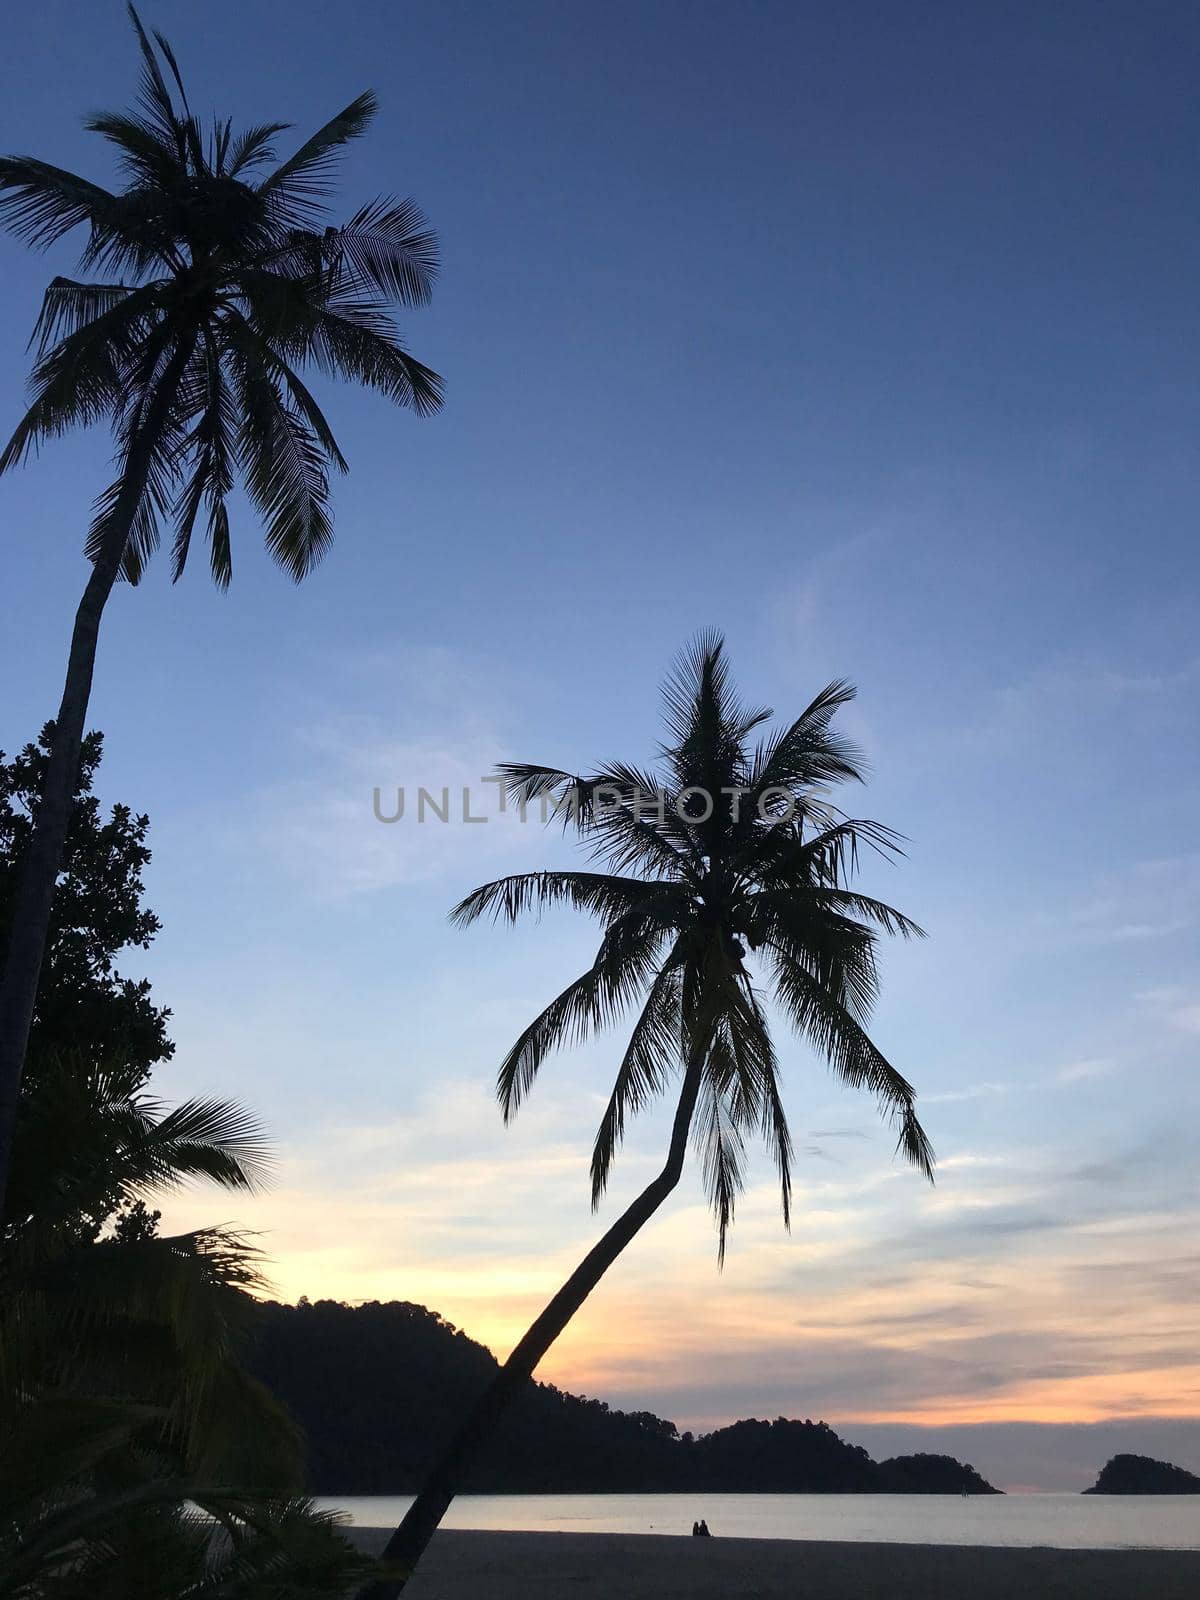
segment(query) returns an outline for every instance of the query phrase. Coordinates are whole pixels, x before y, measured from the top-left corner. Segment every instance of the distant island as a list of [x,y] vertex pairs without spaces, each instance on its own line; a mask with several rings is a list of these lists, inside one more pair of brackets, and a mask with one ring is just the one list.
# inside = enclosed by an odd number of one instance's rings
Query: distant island
[[1134,1454],[1119,1454],[1112,1457],[1101,1471],[1095,1485],[1082,1492],[1086,1494],[1137,1495],[1200,1494],[1200,1477],[1173,1464]]
[[[285,1403],[307,1434],[309,1492],[327,1494],[394,1494],[414,1491],[440,1443],[497,1368],[487,1349],[423,1306],[400,1302],[347,1304],[302,1301],[296,1306],[260,1303],[248,1363],[261,1381]],[[822,1421],[744,1420],[698,1437],[649,1412],[620,1412],[606,1404],[531,1381],[506,1418],[466,1486],[472,1492],[750,1492],[999,1494],[972,1468],[944,1455],[916,1454],[875,1462],[863,1448],[847,1443]]]

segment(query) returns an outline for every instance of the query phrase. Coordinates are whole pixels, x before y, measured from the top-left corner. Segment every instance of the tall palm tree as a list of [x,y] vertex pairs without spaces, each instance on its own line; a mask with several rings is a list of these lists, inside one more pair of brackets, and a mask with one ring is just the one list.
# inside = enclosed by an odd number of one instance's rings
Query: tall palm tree
[[[581,835],[600,871],[542,871],[503,878],[474,890],[450,914],[462,925],[488,914],[513,923],[522,913],[564,903],[598,917],[604,931],[594,962],[524,1030],[501,1063],[496,1087],[506,1122],[515,1114],[549,1052],[633,1013],[633,1024],[590,1159],[592,1200],[599,1205],[628,1118],[665,1093],[674,1075],[680,1079],[666,1163],[659,1174],[616,1220],[525,1334],[452,1439],[385,1551],[385,1559],[411,1574],[479,1448],[502,1412],[613,1262],[678,1185],[690,1137],[695,1141],[723,1252],[741,1185],[745,1135],[760,1133],[769,1145],[779,1179],[784,1222],[789,1221],[792,1150],[765,1001],[769,998],[846,1084],[869,1091],[898,1129],[898,1150],[932,1180],[934,1155],[915,1113],[915,1092],[864,1031],[877,993],[877,934],[920,935],[921,930],[899,911],[850,887],[861,847],[896,853],[898,837],[878,823],[846,817],[822,798],[829,785],[862,778],[861,757],[830,725],[855,691],[843,682],[832,683],[789,725],[751,745],[751,736],[773,713],[743,708],[733,694],[722,640],[709,634],[684,653],[665,688],[666,741],[659,773],[616,762],[584,777],[541,765],[504,765],[506,795],[522,806],[549,805]],[[361,1591],[372,1600],[391,1600],[404,1585],[398,1577]]]
[[174,54],[160,33],[150,40],[130,7],[143,62],[140,95],[133,112],[94,114],[85,125],[115,147],[126,186],[114,191],[29,156],[0,157],[0,221],[31,246],[47,248],[81,225],[88,231],[80,268],[104,281],[52,280],[36,326],[31,403],[0,458],[3,473],[42,443],[77,426],[109,423],[117,444],[117,477],[98,499],[85,547],[92,569],[76,614],[51,759],[0,982],[0,1198],[4,1191],[16,1104],[49,915],[75,783],[102,611],[118,575],[136,583],[158,540],[160,521],[173,523],[172,573],[182,573],[202,509],[211,573],[222,588],[233,574],[228,499],[239,477],[265,525],[269,552],[297,582],[313,568],[331,543],[330,473],[347,467],[327,420],[299,373],[306,368],[367,386],[423,416],[441,406],[441,379],[405,351],[387,306],[427,302],[436,272],[436,241],[413,202],[384,197],[363,205],[341,226],[325,224],[331,173],[344,146],[364,133],[377,107],[373,94],[362,94],[277,166],[273,143],[287,125],[267,122],[235,134],[229,121],[216,121],[207,133],[191,112]]

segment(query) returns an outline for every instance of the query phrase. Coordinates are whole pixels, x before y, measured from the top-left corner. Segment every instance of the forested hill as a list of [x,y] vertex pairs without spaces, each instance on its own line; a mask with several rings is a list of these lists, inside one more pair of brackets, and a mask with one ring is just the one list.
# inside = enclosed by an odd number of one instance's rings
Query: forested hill
[[[315,1493],[366,1494],[402,1493],[414,1489],[438,1446],[497,1368],[490,1352],[424,1307],[397,1302],[348,1306],[323,1300],[291,1307],[267,1302],[260,1307],[250,1365],[301,1422],[309,1440],[309,1487]],[[875,1463],[862,1448],[847,1444],[822,1422],[744,1420],[697,1439],[649,1412],[625,1413],[532,1381],[514,1405],[466,1487],[490,1492],[783,1491],[836,1492],[995,1492],[972,1470],[946,1457],[917,1455]]]
[[1200,1494],[1200,1478],[1188,1471],[1173,1464],[1134,1454],[1118,1454],[1110,1459],[1101,1471],[1095,1485],[1083,1492],[1087,1494]]

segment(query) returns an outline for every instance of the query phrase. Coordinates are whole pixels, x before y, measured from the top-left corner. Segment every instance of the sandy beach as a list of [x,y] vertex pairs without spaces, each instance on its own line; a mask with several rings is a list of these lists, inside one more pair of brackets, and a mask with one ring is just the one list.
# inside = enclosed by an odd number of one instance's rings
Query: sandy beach
[[[414,1600],[558,1600],[576,1594],[612,1600],[964,1600],[1126,1600],[1193,1600],[1200,1591],[1200,1552],[1121,1550],[1096,1551],[728,1539],[699,1540],[644,1535],[468,1532],[440,1531],[409,1590]],[[355,1528],[352,1536],[365,1550],[381,1550],[390,1530]]]

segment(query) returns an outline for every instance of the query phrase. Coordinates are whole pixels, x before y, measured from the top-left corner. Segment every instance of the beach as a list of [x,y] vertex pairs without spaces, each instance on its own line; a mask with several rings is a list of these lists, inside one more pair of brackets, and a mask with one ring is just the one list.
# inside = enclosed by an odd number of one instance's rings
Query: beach
[[[1200,1591],[1200,1551],[1016,1548],[674,1537],[652,1535],[483,1532],[440,1530],[407,1592],[415,1600],[556,1600],[575,1594],[611,1600],[963,1600],[1090,1600],[1193,1600]],[[391,1530],[359,1527],[349,1531],[361,1549],[380,1551]]]

